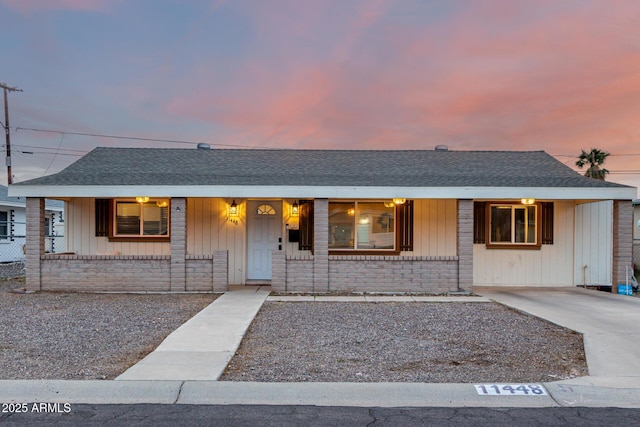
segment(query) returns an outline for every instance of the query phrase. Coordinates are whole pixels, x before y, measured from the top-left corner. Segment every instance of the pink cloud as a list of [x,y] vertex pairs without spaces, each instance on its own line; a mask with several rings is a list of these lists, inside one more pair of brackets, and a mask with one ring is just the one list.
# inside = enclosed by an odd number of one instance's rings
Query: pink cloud
[[633,149],[630,144],[639,140],[636,123],[640,112],[640,75],[640,59],[635,48],[635,26],[629,17],[640,15],[640,7],[632,3],[620,3],[615,9],[606,2],[582,3],[547,2],[469,2],[464,9],[450,9],[442,13],[444,18],[422,25],[419,20],[406,22],[388,19],[400,4],[386,1],[357,3],[345,16],[330,20],[339,8],[335,2],[281,2],[277,9],[265,1],[245,12],[252,17],[263,52],[225,64],[205,56],[179,77],[173,92],[152,90],[173,72],[163,69],[158,77],[147,76],[148,86],[135,81],[127,91],[133,104],[154,104],[171,118],[215,125],[212,141],[283,147],[334,148],[430,148],[443,142],[453,149],[545,149],[550,152],[578,153],[582,147],[596,146],[613,152]]

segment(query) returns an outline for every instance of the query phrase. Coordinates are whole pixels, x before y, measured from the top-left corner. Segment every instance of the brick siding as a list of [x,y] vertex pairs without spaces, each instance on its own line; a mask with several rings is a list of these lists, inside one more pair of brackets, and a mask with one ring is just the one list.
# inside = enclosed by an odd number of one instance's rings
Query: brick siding
[[617,284],[625,283],[626,277],[626,267],[632,268],[632,260],[633,242],[632,238],[633,230],[633,206],[631,200],[615,200],[613,206],[613,263],[612,274],[613,272],[612,292],[617,294]]
[[171,219],[170,223],[171,235],[171,266],[170,275],[171,291],[179,292],[187,290],[186,265],[186,198],[172,198],[171,203]]
[[28,291],[36,291],[41,290],[41,264],[40,257],[45,251],[44,240],[45,208],[44,199],[40,198],[27,198],[26,203],[26,248],[25,261],[27,273],[25,286]]
[[186,291],[225,292],[228,288],[228,262],[227,251],[216,251],[211,255],[187,255],[186,260]]
[[457,250],[459,262],[458,265],[458,290],[461,291],[471,292],[473,285],[473,200],[457,200]]
[[328,199],[314,199],[314,246],[313,269],[313,281],[312,292],[324,292],[329,291],[328,238],[329,229],[328,222]]
[[[52,291],[82,291],[87,292],[102,291],[125,292],[176,292],[171,286],[171,257],[163,255],[149,255],[123,256],[46,254],[40,256],[41,274],[41,290]],[[211,255],[187,256],[185,261],[186,269],[186,291],[225,292],[228,288],[228,258],[227,251],[216,251]]]
[[[458,257],[454,256],[447,257],[407,256],[400,257],[388,256],[341,255],[328,257],[328,292],[409,292],[438,294],[458,291]],[[273,291],[292,292],[323,292],[314,287],[314,256],[286,257],[286,274],[285,287],[280,283]]]
[[170,256],[120,256],[64,255],[49,254],[40,256],[41,268],[41,289],[48,291],[83,291],[87,292],[98,291],[131,292],[147,291],[154,292],[170,290]]

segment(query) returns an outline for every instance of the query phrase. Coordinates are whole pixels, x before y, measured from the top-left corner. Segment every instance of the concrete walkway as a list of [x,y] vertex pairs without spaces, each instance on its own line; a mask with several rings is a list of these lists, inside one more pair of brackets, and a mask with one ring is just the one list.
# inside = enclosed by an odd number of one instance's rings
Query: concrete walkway
[[270,293],[270,287],[247,287],[232,288],[173,332],[150,354],[115,379],[118,380],[217,380],[236,351],[249,325]]
[[591,377],[640,377],[640,298],[620,295],[574,287],[568,288],[475,288],[474,292],[503,304],[574,330],[583,334],[588,367]]
[[444,302],[491,302],[485,297],[466,297],[382,296],[277,296],[269,297],[270,287],[235,286],[173,332],[150,354],[115,379],[118,380],[167,380],[190,381],[209,381],[218,379],[235,353],[250,324],[265,300],[295,302],[311,301],[322,302],[412,302],[421,301]]

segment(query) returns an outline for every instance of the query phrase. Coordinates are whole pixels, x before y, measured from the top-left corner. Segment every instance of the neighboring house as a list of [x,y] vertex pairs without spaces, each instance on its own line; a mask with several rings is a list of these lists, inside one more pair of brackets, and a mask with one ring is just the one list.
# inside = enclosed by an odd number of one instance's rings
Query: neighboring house
[[640,199],[633,200],[633,262],[634,264],[636,277],[639,278],[640,268]]
[[[34,290],[187,291],[225,291],[230,284],[269,284],[278,292],[468,292],[478,285],[531,286],[615,285],[625,278],[625,267],[631,263],[632,238],[629,231],[636,188],[584,177],[543,152],[449,151],[442,147],[435,150],[396,151],[200,149],[97,148],[58,174],[11,185],[10,194],[27,197],[27,287]],[[65,200],[68,254],[43,254],[43,197]]]
[[[8,197],[7,186],[0,186],[0,263],[5,262],[23,261],[25,257],[24,250],[26,231],[26,199],[19,197]],[[64,203],[56,200],[47,200],[45,211],[45,233],[46,237],[45,248],[48,252],[59,251],[64,251],[64,238],[57,239],[55,237],[64,235],[64,221],[63,217]]]
[[633,232],[633,239],[639,241],[638,243],[640,244],[640,199],[637,199],[633,201],[633,225],[634,223]]

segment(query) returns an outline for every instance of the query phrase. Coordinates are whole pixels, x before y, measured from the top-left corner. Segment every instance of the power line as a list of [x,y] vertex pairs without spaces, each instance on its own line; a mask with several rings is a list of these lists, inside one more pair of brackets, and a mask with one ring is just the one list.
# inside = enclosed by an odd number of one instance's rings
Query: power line
[[[155,142],[196,145],[203,142],[195,141],[155,138],[137,137],[131,136],[119,135],[99,134],[56,130],[21,127],[15,127],[15,131],[22,130],[50,133],[56,133],[64,135],[71,135],[95,137],[106,138],[132,140]],[[210,143],[208,141],[207,144],[226,147],[247,148],[264,148],[266,147],[251,146],[236,144]]]
[[[15,144],[12,146],[17,147],[34,148],[38,149],[53,150],[57,150],[54,148],[47,147],[41,146],[28,145],[20,144]],[[89,152],[85,150],[67,149],[61,148],[60,151],[74,152],[75,153],[86,154]]]
[[[19,154],[34,155],[46,155],[48,156],[54,154],[50,152],[38,151],[31,151],[17,150],[12,151]],[[60,156],[83,157],[84,155],[83,154],[65,153],[58,153],[58,156]]]

